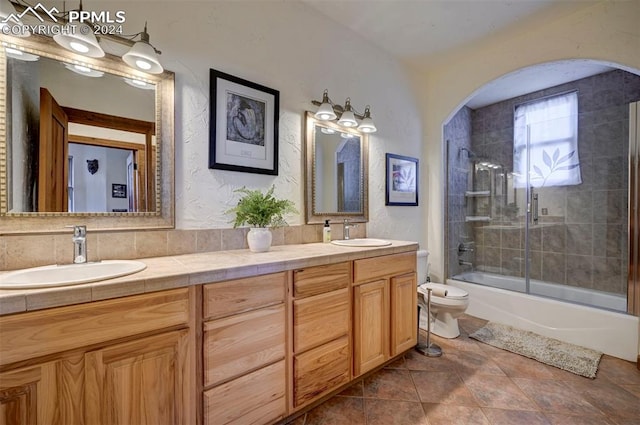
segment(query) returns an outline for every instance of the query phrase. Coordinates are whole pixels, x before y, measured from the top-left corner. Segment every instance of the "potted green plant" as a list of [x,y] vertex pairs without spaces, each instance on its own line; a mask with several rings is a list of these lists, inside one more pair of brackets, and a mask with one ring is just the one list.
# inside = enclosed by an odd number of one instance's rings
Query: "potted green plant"
[[264,252],[270,249],[272,239],[272,235],[269,227],[277,227],[287,225],[284,216],[289,213],[298,213],[292,201],[278,199],[273,195],[274,189],[273,185],[265,194],[258,190],[250,190],[245,187],[233,191],[243,195],[239,200],[236,206],[227,211],[228,214],[235,213],[234,228],[247,224],[252,226],[247,236],[247,240],[249,247],[252,252]]

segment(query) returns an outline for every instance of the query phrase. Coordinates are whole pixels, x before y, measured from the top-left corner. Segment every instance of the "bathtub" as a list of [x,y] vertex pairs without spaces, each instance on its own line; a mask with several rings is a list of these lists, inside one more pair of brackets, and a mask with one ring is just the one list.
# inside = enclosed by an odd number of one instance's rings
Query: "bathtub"
[[[525,294],[525,279],[480,272],[472,272],[454,276],[446,282],[469,292],[469,304],[467,314],[487,320],[506,324],[560,340],[597,350],[616,357],[636,362],[638,354],[639,318],[628,314],[610,310],[626,310],[626,301],[623,297],[597,291],[591,291],[531,280],[531,291],[543,296]],[[583,303],[595,304],[604,308],[596,308],[574,303]],[[559,301],[548,297],[568,299],[574,302]],[[468,282],[472,280],[481,284]]]

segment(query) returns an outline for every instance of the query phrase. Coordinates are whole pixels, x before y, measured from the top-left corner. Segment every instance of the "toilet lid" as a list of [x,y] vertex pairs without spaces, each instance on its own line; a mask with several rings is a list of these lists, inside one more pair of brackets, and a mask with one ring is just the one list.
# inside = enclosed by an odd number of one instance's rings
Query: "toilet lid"
[[468,293],[462,289],[455,287],[451,285],[447,285],[436,283],[429,282],[422,285],[420,285],[426,288],[431,288],[432,290],[437,289],[441,291],[447,290],[447,294],[446,298],[455,299],[464,299],[468,297]]

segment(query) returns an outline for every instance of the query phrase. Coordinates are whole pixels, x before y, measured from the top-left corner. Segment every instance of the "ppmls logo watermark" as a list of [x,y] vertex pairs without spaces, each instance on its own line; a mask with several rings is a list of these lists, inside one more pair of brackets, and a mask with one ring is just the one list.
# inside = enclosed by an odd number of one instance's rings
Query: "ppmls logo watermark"
[[[85,34],[91,32],[97,35],[123,35],[122,24],[126,21],[125,11],[95,11],[73,10],[67,12],[66,20],[59,18],[60,12],[56,7],[48,8],[39,3],[34,6],[30,6],[20,13],[13,13],[9,15],[0,22],[0,33],[7,35],[19,36],[34,33],[50,36],[58,34],[74,34],[78,32]],[[34,17],[41,23],[37,24],[25,24],[21,21],[26,17]]]

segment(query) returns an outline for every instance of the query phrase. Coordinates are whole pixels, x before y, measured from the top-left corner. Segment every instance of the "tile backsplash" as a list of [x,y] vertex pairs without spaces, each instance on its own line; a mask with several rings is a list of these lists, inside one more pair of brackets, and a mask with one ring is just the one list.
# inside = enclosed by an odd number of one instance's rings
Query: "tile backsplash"
[[[248,228],[228,229],[184,229],[125,231],[116,231],[102,232],[88,228],[87,236],[88,256],[89,261],[113,259],[132,259],[240,249],[248,248],[246,240]],[[42,234],[8,235],[0,236],[0,270],[10,270],[54,264],[72,263],[73,246],[70,231],[63,234]],[[293,225],[273,229],[272,246],[322,242],[322,225]],[[361,225],[352,229],[352,238],[366,237],[366,226]],[[342,224],[334,224],[331,229],[335,239],[342,239]]]

